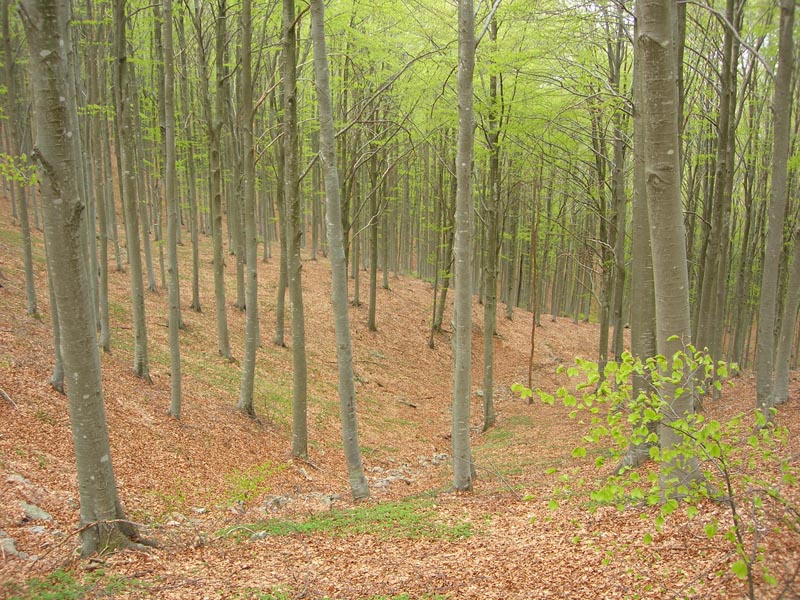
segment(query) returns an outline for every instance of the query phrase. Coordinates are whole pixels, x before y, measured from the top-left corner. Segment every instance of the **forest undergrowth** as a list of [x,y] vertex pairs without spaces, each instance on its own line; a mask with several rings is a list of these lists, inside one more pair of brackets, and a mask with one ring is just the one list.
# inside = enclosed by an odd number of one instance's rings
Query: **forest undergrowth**
[[[182,345],[184,402],[181,422],[167,416],[170,394],[166,290],[146,294],[152,386],[133,376],[128,274],[113,271],[110,276],[112,352],[103,356],[104,388],[115,472],[128,516],[159,546],[151,552],[127,551],[83,561],[76,559],[77,489],[66,398],[50,388],[52,343],[42,238],[36,231],[34,251],[40,317],[27,317],[19,229],[0,201],[0,387],[7,397],[0,400],[0,598],[340,598],[344,599],[679,598],[737,598],[746,595],[745,583],[732,569],[737,557],[728,539],[707,534],[712,521],[722,528],[731,518],[725,505],[708,501],[695,511],[675,510],[655,529],[655,506],[592,506],[589,493],[610,473],[610,466],[595,467],[601,448],[574,456],[590,426],[586,420],[568,418],[569,407],[526,402],[511,391],[512,384],[526,381],[531,314],[515,309],[513,321],[499,316],[495,346],[498,425],[480,434],[480,397],[474,395],[472,446],[478,477],[473,495],[451,494],[450,421],[452,358],[448,328],[428,347],[432,285],[407,275],[390,279],[390,289],[377,291],[378,332],[367,331],[367,306],[351,307],[361,446],[372,497],[356,504],[350,500],[338,421],[335,344],[330,302],[330,264],[303,254],[309,382],[309,461],[290,459],[291,350],[272,345],[278,261],[258,263],[262,347],[257,350],[255,420],[236,412],[245,316],[231,305],[228,309],[234,362],[216,355],[211,261],[201,260],[201,314],[188,309],[191,251],[188,243],[179,248],[184,295]],[[534,385],[552,394],[568,380],[555,370],[580,358],[593,359],[598,342],[596,324],[543,315],[534,358]],[[797,598],[800,546],[797,534],[763,523],[764,560],[778,584],[758,583],[759,598]],[[754,377],[745,371],[703,408],[712,419],[725,420],[754,407]],[[798,385],[793,379],[791,398],[777,417],[791,432],[785,450],[794,463],[800,455]],[[474,305],[473,389],[480,387],[482,309]],[[202,256],[211,257],[210,240],[203,238]],[[47,515],[31,515],[28,506],[40,507]]]

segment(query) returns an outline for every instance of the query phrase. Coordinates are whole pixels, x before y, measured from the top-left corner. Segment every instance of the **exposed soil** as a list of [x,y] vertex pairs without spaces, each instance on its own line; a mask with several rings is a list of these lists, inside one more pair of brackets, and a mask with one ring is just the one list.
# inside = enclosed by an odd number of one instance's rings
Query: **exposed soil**
[[[368,533],[296,533],[257,540],[217,535],[224,527],[247,533],[248,525],[271,516],[296,519],[352,507],[341,448],[336,381],[336,359],[330,301],[330,265],[326,259],[304,260],[303,274],[309,373],[309,462],[290,460],[291,350],[272,345],[278,261],[259,263],[261,346],[257,354],[256,421],[235,412],[240,367],[217,356],[209,240],[203,239],[201,270],[203,313],[188,310],[191,250],[186,233],[181,249],[185,330],[182,334],[183,409],[181,422],[168,418],[169,390],[166,290],[146,294],[152,386],[133,376],[128,273],[111,272],[112,352],[103,357],[105,399],[116,475],[128,516],[160,546],[151,553],[124,551],[89,562],[76,560],[77,489],[66,399],[50,388],[52,341],[41,235],[36,233],[35,250],[40,318],[26,316],[19,231],[5,199],[0,207],[0,386],[11,401],[0,400],[0,527],[27,558],[5,553],[0,558],[0,583],[22,582],[67,567],[79,578],[102,564],[105,573],[144,582],[118,593],[119,597],[196,598],[256,597],[281,590],[290,598],[363,598],[443,594],[450,598],[742,598],[746,589],[728,567],[735,558],[732,546],[719,536],[707,539],[704,524],[729,518],[726,507],[707,503],[691,521],[681,509],[669,517],[660,533],[653,527],[654,508],[587,511],[583,488],[609,472],[595,469],[593,458],[573,459],[570,454],[586,432],[586,424],[568,418],[565,407],[523,402],[509,390],[512,383],[526,381],[532,315],[515,309],[513,322],[499,316],[495,348],[497,427],[480,434],[480,397],[474,395],[472,443],[479,477],[472,495],[448,492],[451,475],[449,405],[451,400],[452,356],[447,330],[437,337],[435,349],[427,347],[432,285],[408,276],[391,279],[391,290],[378,289],[378,332],[366,330],[367,305],[351,308],[361,444],[373,497],[361,506],[420,497],[444,527],[471,523],[471,536],[414,537]],[[567,381],[554,370],[577,356],[594,358],[598,341],[597,325],[543,316],[534,359],[535,385],[551,392]],[[711,416],[731,415],[754,406],[754,378],[745,372],[720,400],[706,403]],[[800,562],[797,537],[769,534],[768,562],[779,581],[787,578]],[[235,309],[235,258],[228,256],[228,319],[235,358],[241,358],[245,314]],[[482,307],[476,303],[474,311],[473,389],[480,390]],[[573,476],[575,496],[560,498],[560,509],[550,510],[553,489],[564,472]],[[799,413],[797,381],[792,384],[792,398],[778,418],[796,434]],[[24,518],[22,500],[46,510],[54,520],[39,522]],[[765,588],[762,597],[776,597],[781,587]],[[792,438],[790,450],[798,457],[798,441]]]

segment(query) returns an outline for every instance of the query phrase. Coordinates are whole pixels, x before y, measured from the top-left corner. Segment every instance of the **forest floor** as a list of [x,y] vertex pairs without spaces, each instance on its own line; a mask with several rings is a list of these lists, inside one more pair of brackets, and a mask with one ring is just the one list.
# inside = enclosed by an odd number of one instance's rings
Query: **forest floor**
[[[495,351],[497,426],[481,434],[480,397],[474,395],[472,444],[478,476],[473,494],[451,493],[450,420],[452,361],[449,330],[436,337],[433,350],[428,346],[432,285],[409,276],[391,277],[389,290],[378,289],[376,333],[367,331],[367,305],[351,308],[361,447],[373,497],[357,503],[350,500],[338,416],[336,355],[331,314],[329,261],[304,255],[303,278],[309,372],[309,461],[290,459],[291,350],[273,345],[278,261],[259,262],[261,345],[257,355],[256,421],[236,413],[240,363],[223,361],[216,351],[210,242],[203,238],[201,277],[202,314],[189,310],[191,249],[186,233],[180,251],[184,330],[182,334],[183,409],[181,422],[168,417],[170,383],[165,289],[146,295],[152,386],[132,375],[129,274],[110,273],[111,353],[103,356],[104,388],[114,467],[126,513],[158,547],[150,552],[126,551],[86,561],[76,559],[77,487],[66,398],[50,389],[52,342],[42,238],[36,231],[34,252],[40,317],[26,317],[20,235],[6,200],[0,203],[0,386],[10,400],[0,400],[0,535],[15,542],[16,556],[6,544],[0,555],[0,597],[239,598],[465,598],[744,598],[747,588],[729,568],[736,559],[733,545],[719,534],[709,539],[704,528],[711,522],[730,523],[730,510],[722,504],[703,503],[697,516],[680,509],[668,516],[660,532],[653,526],[658,507],[589,509],[588,491],[610,471],[594,467],[597,451],[577,460],[571,454],[587,431],[587,423],[569,418],[567,407],[522,401],[509,386],[526,381],[532,315],[515,309],[513,321],[499,315]],[[598,326],[545,315],[537,332],[533,385],[551,392],[568,381],[555,370],[579,357],[594,358],[598,342]],[[766,562],[779,581],[789,580],[800,562],[798,537],[764,531]],[[717,419],[752,410],[755,378],[744,372],[718,401],[706,402],[706,411]],[[234,357],[241,358],[245,314],[235,309],[235,259],[228,257],[228,314]],[[791,399],[778,418],[793,431],[788,450],[797,461],[800,404],[795,380]],[[474,305],[473,390],[480,390],[482,306]],[[759,597],[797,597],[782,586],[763,587]],[[50,521],[26,517],[23,502],[49,512]],[[360,297],[368,297],[364,272]]]

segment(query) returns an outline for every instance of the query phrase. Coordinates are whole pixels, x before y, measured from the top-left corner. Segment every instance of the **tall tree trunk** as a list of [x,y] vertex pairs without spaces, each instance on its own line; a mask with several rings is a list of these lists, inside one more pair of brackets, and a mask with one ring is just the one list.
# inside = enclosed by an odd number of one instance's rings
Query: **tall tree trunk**
[[174,82],[175,76],[174,57],[172,0],[163,0],[163,13],[162,30],[164,69],[164,94],[165,188],[167,208],[168,282],[168,304],[170,363],[171,401],[168,413],[175,418],[180,419],[182,393],[181,381],[180,340],[179,334],[180,326],[180,295],[177,248],[179,223],[177,190],[175,113],[174,100]]
[[294,0],[283,0],[282,64],[284,112],[284,180],[285,200],[288,214],[289,236],[287,240],[289,266],[289,288],[292,316],[293,400],[292,456],[305,458],[308,454],[307,423],[307,363],[305,347],[305,329],[301,274],[302,210],[302,200],[299,187],[298,154],[297,92],[296,77],[297,63],[296,52],[297,38]]
[[762,273],[758,320],[756,367],[757,383],[757,407],[769,418],[771,414],[770,410],[775,404],[774,388],[775,354],[775,335],[778,298],[778,267],[783,244],[783,232],[786,209],[788,178],[789,136],[791,125],[791,83],[794,60],[793,49],[793,33],[795,4],[793,0],[780,0],[780,32],[777,73],[775,79],[773,102],[773,141],[772,170],[765,252]]
[[19,4],[29,45],[31,78],[33,85],[37,135],[34,152],[44,174],[41,184],[46,233],[52,247],[59,250],[48,255],[52,262],[53,284],[59,318],[62,350],[66,369],[70,374],[68,394],[80,497],[82,554],[86,555],[116,547],[133,545],[138,536],[133,526],[127,521],[118,498],[110,451],[103,401],[100,361],[81,230],[85,223],[81,217],[85,208],[77,187],[78,158],[74,154],[74,146],[69,134],[79,126],[66,102],[74,102],[67,59],[70,46],[68,30],[70,4],[51,0],[27,0]]
[[214,279],[218,339],[218,349],[221,356],[231,359],[231,352],[228,331],[224,274],[222,199],[223,187],[221,157],[221,142],[224,110],[224,76],[225,72],[224,57],[224,47],[226,39],[226,0],[218,0],[215,33],[215,54],[216,76],[214,117],[209,109],[209,148],[211,179],[211,211]]
[[[678,121],[678,104],[679,100],[673,26],[676,0],[645,0],[637,5],[640,26],[636,40],[636,50],[641,53],[643,99],[645,107],[645,175],[649,222],[656,225],[650,227],[656,314],[656,340],[658,353],[669,358],[691,341],[688,274],[686,256],[685,231],[681,205]],[[675,395],[676,386],[671,384],[661,389],[666,406],[659,429],[660,446],[664,450],[672,449],[682,442],[682,436],[670,427],[670,423],[693,412],[693,393]],[[678,494],[678,488],[701,476],[694,457],[677,457],[667,463],[661,473],[661,487],[664,497],[672,497]]]
[[330,89],[327,53],[325,45],[324,20],[324,0],[310,0],[315,76],[319,109],[320,133],[320,159],[322,164],[327,201],[327,224],[332,273],[332,301],[334,314],[338,370],[338,387],[342,424],[343,447],[348,467],[348,473],[352,496],[356,499],[369,497],[369,489],[362,465],[358,439],[354,379],[348,309],[347,267],[344,249],[338,175],[334,142],[333,112]]
[[[369,215],[369,293],[368,326],[369,331],[377,331],[376,318],[377,287],[379,218],[378,201],[379,179],[377,148],[372,148],[373,154],[370,160],[369,170],[370,186],[368,201]],[[376,113],[376,120],[379,118]]]
[[474,468],[470,444],[471,358],[472,336],[472,251],[473,222],[472,171],[474,134],[473,125],[473,77],[475,57],[474,16],[472,0],[458,0],[459,59],[457,82],[458,116],[459,121],[456,164],[457,186],[454,251],[455,257],[455,271],[454,275],[455,291],[454,381],[452,415],[452,449],[454,472],[454,488],[460,491],[471,491],[474,477]]
[[[496,325],[497,301],[498,256],[501,235],[499,222],[500,202],[500,121],[502,117],[499,110],[502,98],[498,96],[498,75],[492,72],[489,79],[490,104],[489,109],[489,130],[486,137],[489,150],[489,168],[485,216],[487,228],[484,249],[485,262],[483,271],[485,292],[483,316],[484,320],[483,333],[483,431],[487,431],[496,421],[494,402],[494,340]],[[497,20],[492,19],[489,29],[490,42],[495,46],[497,38]]]
[[244,242],[246,254],[246,328],[240,393],[237,409],[254,417],[253,395],[256,353],[258,343],[257,254],[256,216],[255,205],[255,163],[253,133],[253,90],[251,56],[252,29],[251,0],[242,0],[241,17],[241,43],[242,47],[240,128],[242,140],[243,160],[243,192]]
[[144,291],[137,208],[138,201],[136,197],[136,174],[132,107],[130,99],[130,64],[127,53],[126,23],[127,25],[126,0],[115,0],[114,4],[115,48],[115,77],[116,115],[120,140],[119,155],[125,216],[126,237],[130,272],[134,343],[134,373],[150,383],[144,299]]
[[[193,114],[190,95],[188,52],[184,51],[180,55],[182,73],[181,84],[181,98],[188,138],[186,154],[189,213],[190,231],[192,246],[192,297],[190,308],[197,312],[201,312],[201,307],[199,285],[199,222],[195,158],[194,154],[193,121]],[[184,13],[179,17],[178,34],[178,41],[181,48],[186,48]]]
[[[0,31],[2,35],[2,45],[4,61],[6,92],[6,115],[8,119],[7,136],[8,145],[7,152],[16,161],[21,148],[21,116],[17,108],[15,62],[9,23],[9,16],[10,4],[9,0],[4,0],[0,6]],[[22,244],[25,279],[27,310],[27,314],[32,316],[37,315],[37,303],[34,277],[29,216],[26,191],[21,182],[16,182],[12,180],[9,184],[13,195],[18,201],[14,203],[15,216],[18,207],[22,236]],[[17,198],[13,192],[15,188],[19,193]]]
[[280,161],[278,169],[278,189],[276,193],[276,202],[278,209],[279,255],[279,275],[277,289],[275,334],[272,342],[277,346],[285,347],[286,298],[288,286],[288,257],[287,230],[287,221],[284,183],[285,160],[282,148],[276,158]]
[[[643,95],[643,85],[641,69],[641,55],[636,51],[634,56],[633,95],[633,141],[634,147],[632,215],[631,281],[631,351],[634,358],[644,362],[656,355],[656,315],[653,264],[650,235],[647,194],[647,180],[645,162],[645,131],[646,107]],[[649,459],[650,442],[644,441],[637,444],[631,444],[617,469],[636,468]],[[648,381],[641,376],[634,376],[632,396],[637,398],[640,392],[647,392]],[[647,425],[651,432],[657,433],[656,423]],[[634,37],[638,34],[639,21],[637,16]]]

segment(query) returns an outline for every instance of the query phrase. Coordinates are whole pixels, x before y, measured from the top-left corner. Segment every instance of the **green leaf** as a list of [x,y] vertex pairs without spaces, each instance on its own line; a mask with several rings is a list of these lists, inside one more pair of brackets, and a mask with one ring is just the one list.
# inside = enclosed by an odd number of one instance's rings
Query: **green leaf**
[[548,506],[549,510],[553,511],[558,509],[559,508],[559,504],[557,500],[553,499],[551,499],[548,504]]
[[587,456],[586,455],[586,449],[583,447],[576,447],[572,452],[572,456],[575,458],[579,458]]
[[644,536],[643,540],[644,544],[648,545],[652,543],[653,539],[652,535],[650,533],[646,533]]
[[731,570],[738,578],[743,580],[747,579],[748,568],[746,563],[743,559],[739,559],[731,565]]
[[709,539],[714,537],[718,530],[718,524],[715,520],[705,525],[704,530],[706,535]]
[[687,507],[687,516],[690,520],[696,517],[699,512],[698,508],[696,506],[690,505],[688,506]]

